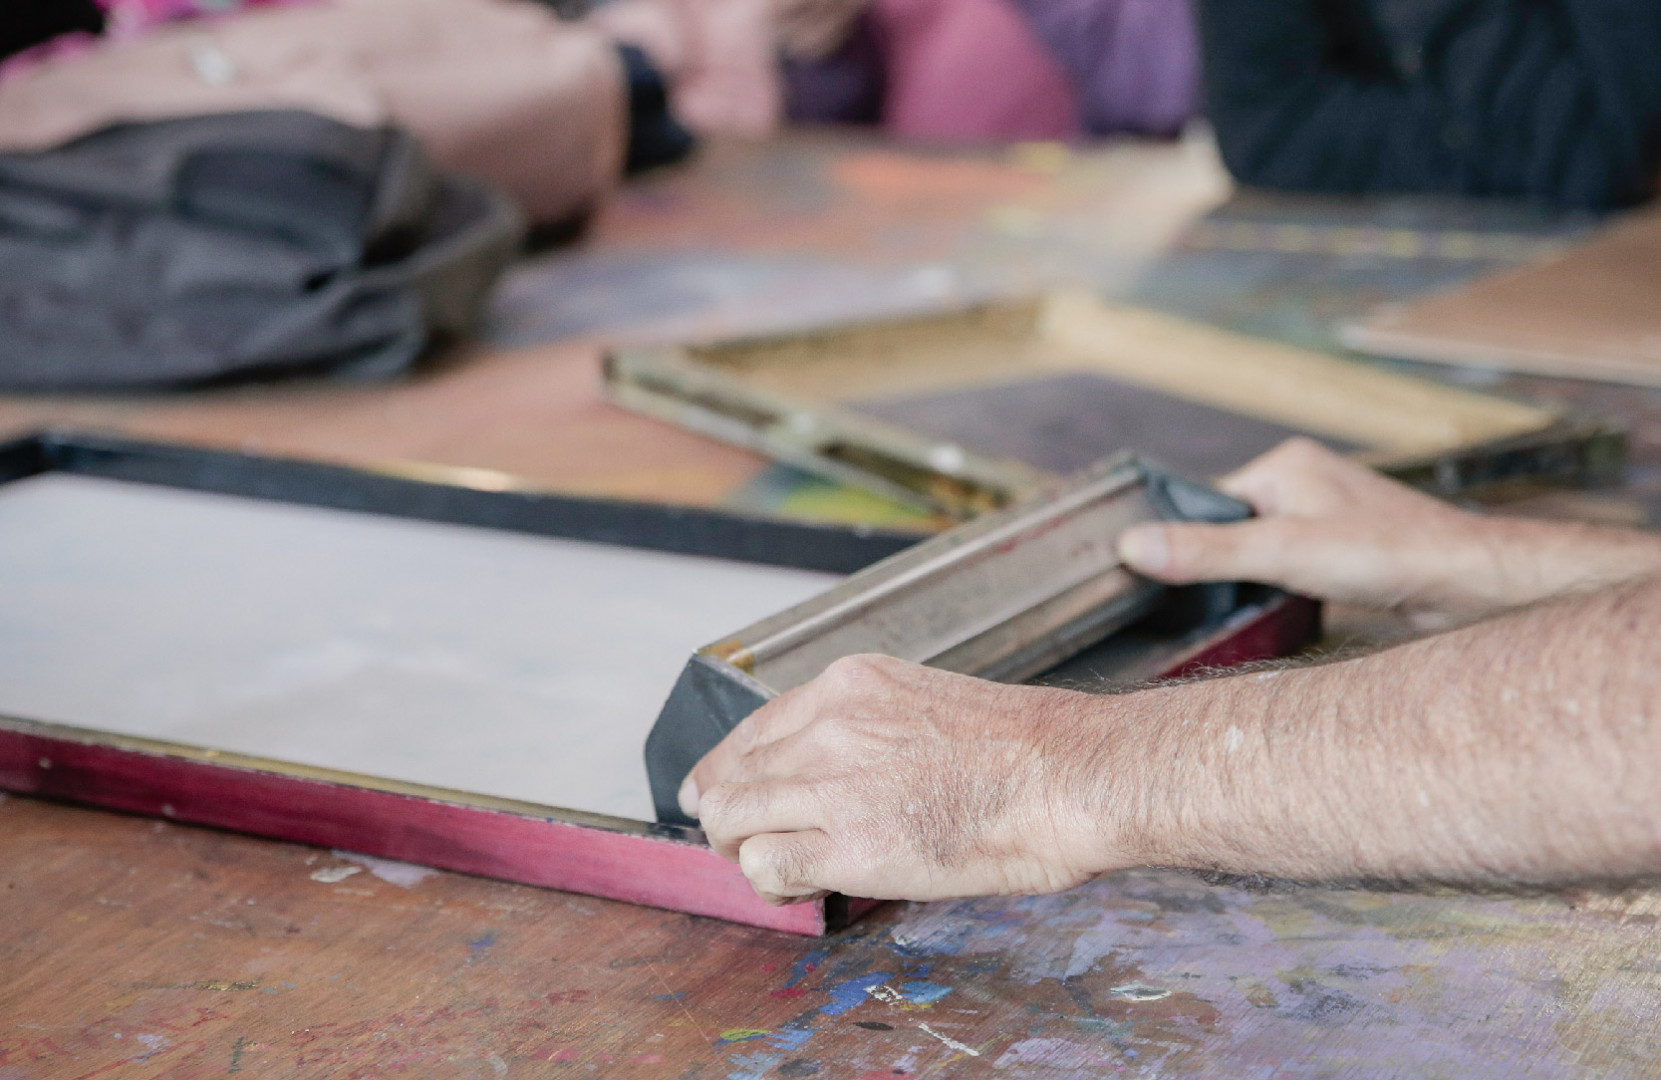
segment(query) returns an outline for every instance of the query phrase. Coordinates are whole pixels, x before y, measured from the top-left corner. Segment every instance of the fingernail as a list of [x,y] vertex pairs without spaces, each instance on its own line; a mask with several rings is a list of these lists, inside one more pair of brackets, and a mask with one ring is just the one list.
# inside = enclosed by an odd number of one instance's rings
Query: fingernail
[[1164,529],[1156,525],[1141,525],[1127,529],[1119,536],[1118,551],[1120,558],[1134,569],[1147,573],[1158,573],[1166,570],[1169,562],[1169,547]]
[[688,818],[697,819],[699,810],[700,794],[693,777],[689,775],[683,782],[678,793],[678,804],[683,814]]

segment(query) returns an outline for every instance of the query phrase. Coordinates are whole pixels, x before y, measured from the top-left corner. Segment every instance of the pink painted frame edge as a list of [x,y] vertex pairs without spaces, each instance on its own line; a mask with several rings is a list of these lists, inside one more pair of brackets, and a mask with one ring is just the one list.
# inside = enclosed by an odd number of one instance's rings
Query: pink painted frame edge
[[[627,820],[482,797],[37,721],[0,717],[0,788],[15,792],[427,865],[437,868],[614,899],[798,934],[821,936],[873,909],[880,901],[850,897],[777,908],[758,899],[737,867],[687,833]],[[1300,597],[1283,597],[1174,658],[1162,678],[1291,654],[1318,634],[1319,605]]]

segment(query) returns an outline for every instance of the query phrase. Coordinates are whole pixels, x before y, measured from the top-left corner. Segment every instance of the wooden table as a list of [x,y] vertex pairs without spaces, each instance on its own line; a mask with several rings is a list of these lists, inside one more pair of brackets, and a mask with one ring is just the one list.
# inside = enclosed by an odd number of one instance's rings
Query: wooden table
[[[1057,897],[887,906],[831,941],[813,941],[613,903],[15,797],[0,802],[0,1078],[351,1077],[901,1077],[905,1076],[1476,1077],[1661,1076],[1661,891],[1474,896],[1299,888],[1150,871],[1118,874]],[[1400,288],[1482,269],[1551,242],[1562,226],[1519,219],[1477,221],[1495,243],[1422,257],[1398,237],[1388,255],[1352,250],[1355,210],[1239,199],[1189,228],[1225,190],[1201,147],[1123,148],[1084,157],[1036,147],[1004,155],[900,154],[866,143],[814,138],[771,147],[718,147],[693,168],[639,185],[602,215],[586,248],[533,260],[515,272],[487,326],[486,338],[413,381],[389,387],[281,386],[182,398],[0,401],[0,429],[63,421],[191,441],[346,461],[418,460],[505,469],[572,490],[837,515],[850,504],[801,498],[801,483],[755,459],[618,413],[597,400],[593,340],[604,335],[731,330],[872,307],[871,280],[903,304],[1072,281],[1298,341],[1320,316]],[[1533,382],[1525,388],[1626,414],[1637,433],[1632,490],[1612,501],[1558,500],[1570,510],[1652,517],[1661,427],[1656,394]],[[1466,227],[1384,205],[1384,235]],[[1296,214],[1317,239],[1289,252],[1273,215]],[[1349,293],[1310,277],[1323,259],[1357,275]],[[1235,293],[1215,283],[1252,271]]]

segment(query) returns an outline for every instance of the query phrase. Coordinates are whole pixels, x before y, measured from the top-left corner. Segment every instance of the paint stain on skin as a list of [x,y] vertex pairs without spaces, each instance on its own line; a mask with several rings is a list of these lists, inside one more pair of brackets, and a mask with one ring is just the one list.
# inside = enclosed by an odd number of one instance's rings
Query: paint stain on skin
[[496,943],[496,936],[492,933],[488,932],[477,939],[467,942],[470,958],[477,958]]
[[895,1030],[893,1026],[885,1023],[874,1021],[856,1021],[855,1026],[868,1030],[877,1031],[890,1031]]
[[781,1077],[792,1078],[798,1078],[814,1076],[819,1072],[821,1067],[819,1063],[806,1059],[798,1058],[787,1061],[778,1068],[777,1075]]
[[338,883],[353,875],[363,872],[361,867],[346,865],[348,866],[334,866],[318,869],[309,875],[310,879],[317,882],[328,884]]

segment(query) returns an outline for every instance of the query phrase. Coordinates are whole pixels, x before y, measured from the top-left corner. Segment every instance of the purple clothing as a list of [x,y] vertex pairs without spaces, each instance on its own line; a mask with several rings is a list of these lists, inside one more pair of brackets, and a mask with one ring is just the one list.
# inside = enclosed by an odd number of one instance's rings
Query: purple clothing
[[793,123],[822,124],[877,124],[881,119],[886,86],[883,52],[869,12],[859,17],[845,42],[833,53],[816,60],[782,59],[786,117]]
[[1200,95],[1200,64],[1194,16],[1189,0],[1013,0],[1026,15],[1035,32],[1067,70],[1077,89],[1084,130],[1099,135],[1121,132],[1161,135],[1174,135],[1198,111]]

